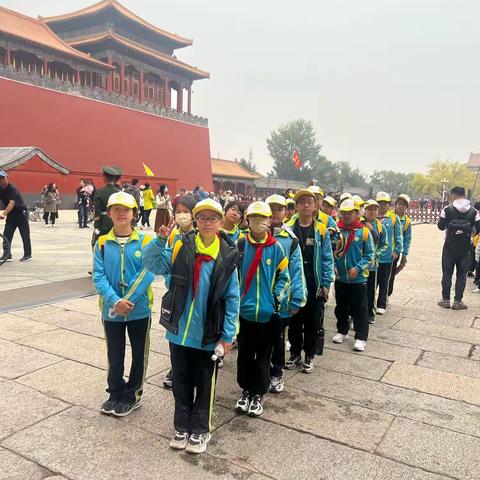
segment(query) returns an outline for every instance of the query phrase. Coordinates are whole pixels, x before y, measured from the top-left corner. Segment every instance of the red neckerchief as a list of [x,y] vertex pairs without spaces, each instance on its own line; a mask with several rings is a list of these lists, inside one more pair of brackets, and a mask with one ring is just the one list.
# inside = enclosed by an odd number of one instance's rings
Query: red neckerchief
[[191,298],[195,299],[195,296],[198,283],[200,276],[202,264],[204,262],[214,261],[212,257],[208,255],[196,254],[196,258],[194,267],[193,286],[193,297]]
[[253,280],[253,278],[260,264],[264,248],[272,245],[278,242],[274,238],[269,230],[267,230],[267,238],[264,243],[251,242],[249,234],[247,236],[247,240],[256,250],[253,260],[248,270],[247,274],[245,278],[245,288],[241,298],[245,296],[249,289]]
[[355,235],[355,231],[359,228],[363,228],[365,226],[357,219],[353,224],[348,226],[344,224],[344,223],[341,219],[338,224],[338,228],[345,230],[349,232],[349,234],[344,250],[344,254],[346,255],[354,239]]

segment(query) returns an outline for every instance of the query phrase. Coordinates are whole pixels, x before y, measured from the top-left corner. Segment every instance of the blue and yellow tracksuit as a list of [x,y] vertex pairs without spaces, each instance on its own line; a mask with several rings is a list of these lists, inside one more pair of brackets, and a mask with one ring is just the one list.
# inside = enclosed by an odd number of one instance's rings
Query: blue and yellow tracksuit
[[[113,229],[108,234],[100,236],[94,246],[93,281],[100,297],[100,304],[107,348],[108,372],[107,376],[109,399],[131,404],[140,401],[143,391],[143,384],[148,363],[149,349],[149,336],[153,298],[151,284],[155,276],[142,266],[142,257],[145,249],[151,238],[143,233],[134,230],[124,245],[119,243]],[[128,383],[124,379],[125,343],[125,332],[127,328],[131,344],[132,360]],[[134,305],[133,310],[125,316],[118,315],[113,308],[120,299],[130,300]]]
[[290,286],[288,296],[288,303],[284,302],[285,308],[280,311],[281,318],[290,318],[290,310],[298,310],[306,305],[307,297],[307,290],[303,267],[303,261],[300,247],[297,239],[297,246],[292,250],[292,243],[296,237],[291,230],[286,227],[274,232],[274,237],[282,247],[288,260],[288,267],[290,278]]
[[378,241],[375,247],[375,258],[373,264],[369,270],[376,273],[378,266],[380,257],[388,248],[388,239],[386,231],[383,227],[382,223],[376,218],[372,225],[372,226],[378,237]]
[[[326,225],[316,220],[314,225],[315,239],[314,251],[315,265],[315,280],[317,291],[321,288],[329,288],[334,280],[334,263],[331,240],[331,237]],[[292,217],[285,225],[292,230],[295,224],[298,219],[298,215],[296,218]]]
[[[202,347],[202,341],[204,333],[204,326],[207,310],[207,302],[210,285],[210,280],[215,262],[206,262],[202,264],[199,283],[195,298],[192,298],[193,290],[191,285],[188,291],[186,306],[178,325],[178,333],[166,332],[166,339],[178,345],[211,351],[216,347],[213,343]],[[165,239],[157,237],[145,249],[143,261],[146,268],[155,274],[168,278],[171,273],[172,265],[182,245],[181,239],[177,240],[172,247],[167,247]],[[221,340],[229,343],[233,341],[237,330],[239,303],[239,294],[238,275],[234,274],[227,281],[223,298],[225,302],[225,312],[224,329]]]
[[[150,317],[153,298],[151,284],[154,279],[154,275],[143,267],[142,258],[146,247],[152,238],[134,229],[125,246],[117,241],[113,228],[109,233],[100,237],[94,247],[93,282],[100,296],[100,301],[103,320],[122,322]],[[129,300],[134,303],[133,311],[126,316],[116,315],[113,310],[115,303],[121,299]]]
[[230,238],[233,242],[237,242],[238,240],[239,239],[244,237],[244,233],[242,233],[238,227],[239,226],[235,226],[232,230],[227,230],[223,228],[221,229],[225,234],[228,238]]
[[[369,269],[373,264],[375,260],[375,248],[372,236],[367,226],[355,230],[355,235],[346,255],[343,251],[340,257],[338,254],[335,259],[335,263],[338,280],[343,283],[352,284],[366,283],[369,275]],[[349,236],[349,231],[340,228],[340,233],[344,246]],[[348,277],[348,271],[354,267],[358,269],[358,274],[356,278],[352,279]]]
[[384,217],[379,219],[382,223],[383,227],[386,231],[388,243],[388,247],[382,254],[379,259],[379,263],[392,263],[392,257],[393,253],[397,253],[398,257],[403,251],[403,239],[402,224],[398,216],[392,211],[390,209]]
[[257,243],[247,234],[242,264],[240,270],[240,291],[242,295],[240,306],[240,316],[248,321],[265,323],[270,321],[272,316],[276,309],[274,296],[283,310],[288,300],[288,296],[290,285],[290,278],[288,268],[288,259],[282,247],[278,242],[268,247],[264,248],[259,266],[250,285],[249,289],[245,294],[245,279],[250,266],[253,260],[256,250],[250,243],[249,238],[252,242]]
[[402,216],[404,217],[399,217],[402,225],[403,243],[403,247],[402,256],[407,257],[409,253],[412,237],[412,225],[410,217],[407,215]]

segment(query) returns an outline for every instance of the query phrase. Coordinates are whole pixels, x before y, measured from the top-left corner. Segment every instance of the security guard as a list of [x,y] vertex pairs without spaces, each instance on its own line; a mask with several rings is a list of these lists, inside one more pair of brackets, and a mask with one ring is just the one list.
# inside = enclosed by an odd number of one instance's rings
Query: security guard
[[107,207],[109,196],[121,190],[120,186],[118,185],[122,172],[119,167],[104,166],[102,170],[103,175],[104,187],[97,190],[95,194],[94,203],[94,229],[92,237],[92,248],[100,236],[108,233],[112,229],[113,225],[112,221],[107,215]]

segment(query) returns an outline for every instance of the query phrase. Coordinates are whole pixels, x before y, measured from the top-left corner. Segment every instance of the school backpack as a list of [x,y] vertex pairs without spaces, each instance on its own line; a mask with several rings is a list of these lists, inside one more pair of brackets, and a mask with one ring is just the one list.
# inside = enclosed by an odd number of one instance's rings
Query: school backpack
[[467,212],[460,212],[452,205],[445,208],[445,216],[447,224],[446,233],[446,245],[457,251],[468,249],[470,245],[472,232],[477,212],[472,206]]

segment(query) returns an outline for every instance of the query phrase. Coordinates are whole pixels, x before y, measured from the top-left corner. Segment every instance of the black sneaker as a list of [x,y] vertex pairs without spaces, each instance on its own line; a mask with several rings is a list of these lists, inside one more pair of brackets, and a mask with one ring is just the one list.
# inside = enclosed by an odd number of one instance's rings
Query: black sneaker
[[241,397],[239,399],[236,404],[235,409],[237,413],[247,413],[249,409],[250,401],[250,394],[248,391],[244,390],[242,393]]
[[263,396],[261,395],[254,395],[251,397],[251,401],[248,410],[248,415],[252,417],[259,417],[263,412],[263,406],[262,404],[263,400]]
[[120,401],[116,403],[113,413],[114,416],[119,417],[123,417],[128,415],[133,411],[138,408],[142,405],[143,401],[141,398],[140,400],[133,402],[128,402],[120,400]]
[[20,260],[20,262],[27,262],[31,260],[32,260],[32,256],[31,255],[29,256],[23,256]]
[[305,360],[302,365],[301,370],[304,373],[312,373],[314,368],[313,361],[313,357],[306,357]]
[[286,361],[285,368],[288,370],[293,370],[297,368],[302,362],[302,358],[301,355],[296,355],[290,354],[290,358]]
[[370,316],[369,319],[369,324],[375,324],[376,320],[375,316]]
[[105,414],[106,415],[110,415],[114,413],[115,407],[118,401],[116,400],[109,399],[103,403],[100,409],[101,413]]
[[2,264],[8,261],[11,261],[12,260],[12,256],[11,255],[7,256],[7,257],[3,255],[3,256],[0,257],[0,264]]
[[284,381],[283,377],[280,377],[272,376],[270,380],[269,392],[272,393],[281,393],[284,389]]
[[170,369],[165,378],[163,382],[163,384],[164,388],[168,389],[172,389],[173,383],[172,379],[173,379],[172,369]]
[[451,310],[464,310],[468,308],[467,305],[465,305],[463,301],[454,301],[454,302],[451,308],[453,309]]

